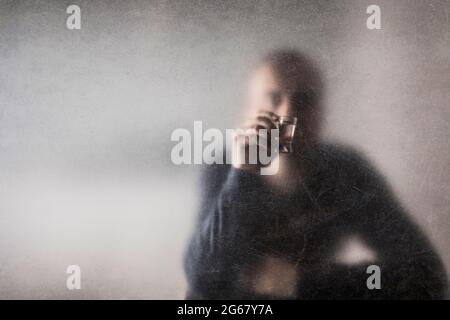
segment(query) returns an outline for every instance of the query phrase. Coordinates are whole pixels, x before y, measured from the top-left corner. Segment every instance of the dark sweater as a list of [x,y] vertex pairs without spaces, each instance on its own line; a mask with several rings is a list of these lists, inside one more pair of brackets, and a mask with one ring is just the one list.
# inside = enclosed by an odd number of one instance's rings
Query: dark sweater
[[[200,212],[196,226],[185,256],[185,266],[188,282],[187,299],[241,299],[278,298],[271,295],[258,295],[246,280],[258,264],[262,264],[266,256],[278,257],[295,265],[297,272],[295,297],[299,299],[439,299],[444,297],[447,283],[446,275],[441,261],[424,235],[408,217],[394,197],[385,182],[361,155],[350,149],[333,145],[321,144],[310,148],[305,158],[311,169],[307,177],[301,179],[296,192],[288,195],[274,191],[260,176],[235,169],[228,165],[214,165],[206,167],[203,175]],[[350,265],[339,263],[336,259],[336,253],[343,240],[355,234],[376,252],[376,262]],[[381,290],[369,290],[365,282],[370,275],[366,273],[366,268],[373,263],[381,268]]]

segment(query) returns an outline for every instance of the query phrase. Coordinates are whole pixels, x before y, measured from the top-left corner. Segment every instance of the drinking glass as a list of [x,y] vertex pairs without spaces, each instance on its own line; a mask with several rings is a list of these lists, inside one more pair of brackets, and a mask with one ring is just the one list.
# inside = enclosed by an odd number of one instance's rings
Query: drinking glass
[[280,153],[292,153],[293,151],[292,143],[297,123],[297,118],[290,116],[281,116],[278,121],[279,125],[279,137],[280,149]]

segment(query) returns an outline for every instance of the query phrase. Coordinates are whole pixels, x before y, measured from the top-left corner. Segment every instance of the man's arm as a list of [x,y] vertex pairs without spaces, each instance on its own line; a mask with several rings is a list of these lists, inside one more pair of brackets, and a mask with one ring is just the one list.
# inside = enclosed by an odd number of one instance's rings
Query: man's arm
[[353,213],[355,217],[357,232],[364,235],[366,241],[378,254],[381,265],[382,277],[384,284],[381,294],[384,298],[401,299],[443,299],[447,289],[447,279],[445,269],[442,262],[424,233],[408,215],[394,195],[384,178],[375,171],[364,158],[356,153],[348,157],[353,164],[347,174],[351,183],[347,188],[356,189],[359,195],[354,202]]
[[241,170],[222,165],[215,165],[207,168],[203,174],[201,194],[202,200],[197,224],[185,255],[185,269],[188,281],[188,292],[187,297],[193,299],[216,299],[228,297],[231,293],[233,281],[242,266],[247,263],[254,248],[253,235],[258,232],[259,221],[263,219],[264,211],[262,204],[263,195],[259,186],[259,177]]

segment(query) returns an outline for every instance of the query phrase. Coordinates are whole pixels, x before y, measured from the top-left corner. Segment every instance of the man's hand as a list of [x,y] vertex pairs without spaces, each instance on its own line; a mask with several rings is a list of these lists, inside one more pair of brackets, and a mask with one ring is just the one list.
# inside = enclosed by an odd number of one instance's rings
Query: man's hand
[[[259,152],[265,152],[266,155],[269,155],[268,150],[271,150],[271,129],[278,129],[279,124],[278,123],[279,116],[272,112],[268,111],[260,111],[256,118],[252,119],[242,126],[241,131],[235,137],[235,145],[234,149],[237,153],[233,160],[233,167],[253,173],[259,173],[261,168],[270,165],[261,163],[259,156]],[[250,163],[250,155],[252,147],[256,154],[256,163]],[[260,129],[267,129],[267,135],[260,131]]]

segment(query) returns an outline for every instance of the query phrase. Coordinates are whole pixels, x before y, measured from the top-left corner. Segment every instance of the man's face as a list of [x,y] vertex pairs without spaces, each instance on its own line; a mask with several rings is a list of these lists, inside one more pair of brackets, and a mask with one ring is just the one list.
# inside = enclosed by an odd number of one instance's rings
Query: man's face
[[269,66],[262,66],[255,71],[251,78],[249,88],[247,102],[249,117],[255,116],[258,111],[265,110],[273,112],[281,116],[295,116],[295,110],[292,110],[292,106],[289,102],[289,99],[287,95],[284,91],[274,73]]
[[[302,108],[302,103],[301,98],[304,91],[304,84],[300,76],[295,79],[278,79],[276,75],[273,71],[270,66],[265,65],[257,69],[251,77],[248,90],[246,114],[247,119],[256,117],[258,111],[265,110],[273,112],[280,116],[292,116],[297,117],[299,126],[303,128],[302,133],[303,138],[306,138],[305,135],[311,135],[311,130],[304,130],[307,128],[315,128],[313,116],[311,112],[306,109]],[[300,134],[298,129],[295,135]]]

